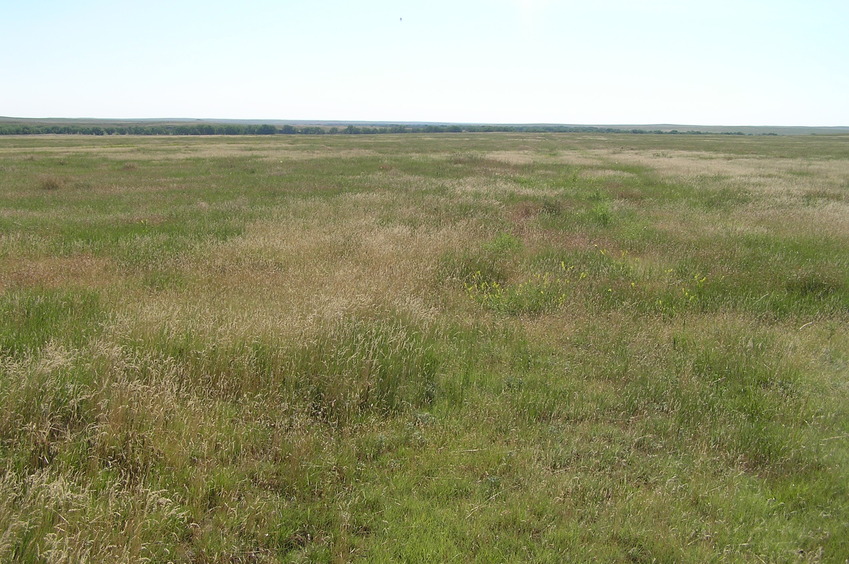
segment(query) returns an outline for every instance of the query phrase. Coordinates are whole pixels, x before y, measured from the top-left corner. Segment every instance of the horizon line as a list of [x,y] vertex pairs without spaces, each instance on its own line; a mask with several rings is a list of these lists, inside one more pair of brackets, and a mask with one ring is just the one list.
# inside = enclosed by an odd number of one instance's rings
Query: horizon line
[[376,120],[273,118],[167,117],[66,117],[60,116],[38,117],[0,116],[0,120],[44,121],[48,120],[112,122],[118,121],[171,122],[232,122],[322,124],[326,125],[339,124],[425,125],[494,126],[607,127],[700,127],[723,128],[739,127],[754,128],[804,128],[849,129],[849,125],[811,125],[753,124],[711,124],[660,122],[641,122],[625,123],[621,122],[601,123],[554,122],[470,121],[395,120],[377,119]]

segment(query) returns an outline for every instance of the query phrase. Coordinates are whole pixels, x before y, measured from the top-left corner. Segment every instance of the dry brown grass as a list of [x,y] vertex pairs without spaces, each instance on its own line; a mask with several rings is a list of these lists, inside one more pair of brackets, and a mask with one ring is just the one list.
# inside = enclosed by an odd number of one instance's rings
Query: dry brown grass
[[719,180],[719,186],[757,190],[773,196],[798,194],[800,190],[808,186],[820,188],[840,188],[845,186],[846,178],[845,162],[831,158],[821,160],[780,158],[742,157],[738,155],[685,151],[665,151],[661,153],[649,150],[622,152],[597,150],[592,152],[600,161],[648,167],[663,179],[682,182],[693,182],[703,178]]
[[62,257],[53,256],[31,257],[14,257],[0,258],[0,292],[10,288],[42,287],[46,288],[79,287],[105,288],[119,283],[120,278],[111,260],[89,254],[81,254],[76,256]]
[[68,186],[68,181],[63,177],[55,175],[44,175],[39,178],[38,183],[39,190],[51,191],[62,190]]
[[[318,201],[303,202],[274,217],[252,223],[246,227],[245,233],[224,243],[207,247],[179,267],[188,287],[177,291],[142,297],[127,304],[124,317],[148,332],[167,326],[174,334],[187,333],[206,335],[215,341],[247,338],[251,335],[273,335],[277,338],[291,338],[325,320],[385,305],[407,312],[415,319],[432,317],[435,306],[433,291],[438,258],[448,250],[474,239],[474,235],[456,226],[439,229],[414,228],[403,224],[379,224],[373,213],[374,208],[393,203],[393,196],[352,195],[337,204]],[[216,297],[226,295],[226,303]]]

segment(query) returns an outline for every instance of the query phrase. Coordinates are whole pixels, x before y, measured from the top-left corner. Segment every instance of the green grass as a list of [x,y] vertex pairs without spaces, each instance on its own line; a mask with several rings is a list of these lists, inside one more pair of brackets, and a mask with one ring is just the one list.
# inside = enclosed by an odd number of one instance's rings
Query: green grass
[[59,341],[71,346],[82,346],[96,333],[98,317],[102,314],[97,293],[88,290],[72,289],[63,290],[28,288],[4,293],[0,298],[0,317],[5,321],[0,327],[0,354],[10,358],[36,353],[51,341]]
[[532,134],[498,134],[169,138],[0,138],[0,561],[317,562],[365,561],[844,562],[849,556],[849,218],[849,138],[838,136],[777,137]]

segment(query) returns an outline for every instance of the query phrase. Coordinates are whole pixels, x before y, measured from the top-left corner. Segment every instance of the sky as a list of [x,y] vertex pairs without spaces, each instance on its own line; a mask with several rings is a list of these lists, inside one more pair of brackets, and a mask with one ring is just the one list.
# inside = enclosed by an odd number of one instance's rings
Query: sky
[[615,124],[770,125],[849,126],[849,1],[841,0],[77,0],[0,0],[0,115],[14,117],[268,119],[415,122]]

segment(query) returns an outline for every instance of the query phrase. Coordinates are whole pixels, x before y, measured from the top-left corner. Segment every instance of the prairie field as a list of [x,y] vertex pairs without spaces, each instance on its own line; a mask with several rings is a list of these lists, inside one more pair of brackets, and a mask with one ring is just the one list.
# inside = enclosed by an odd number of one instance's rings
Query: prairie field
[[482,133],[444,134],[205,137],[112,137],[44,136],[0,138],[0,561],[5,562],[752,562],[846,562],[849,558],[849,136],[779,136]]

